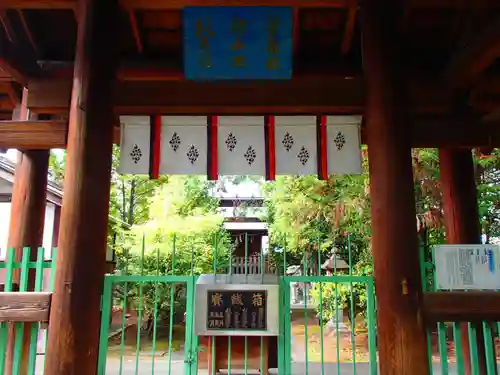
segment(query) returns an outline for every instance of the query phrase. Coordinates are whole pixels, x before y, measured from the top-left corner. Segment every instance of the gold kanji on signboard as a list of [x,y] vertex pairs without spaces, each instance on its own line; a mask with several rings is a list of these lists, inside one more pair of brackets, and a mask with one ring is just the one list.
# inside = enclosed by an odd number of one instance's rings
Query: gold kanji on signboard
[[212,305],[215,306],[221,306],[223,301],[223,297],[222,294],[218,293],[213,293],[211,297]]
[[252,302],[253,306],[262,306],[263,304],[263,298],[261,293],[254,293],[252,297]]
[[243,302],[242,293],[236,292],[238,293],[234,293],[231,297],[231,301],[233,306],[235,305],[239,305],[242,306],[243,304]]

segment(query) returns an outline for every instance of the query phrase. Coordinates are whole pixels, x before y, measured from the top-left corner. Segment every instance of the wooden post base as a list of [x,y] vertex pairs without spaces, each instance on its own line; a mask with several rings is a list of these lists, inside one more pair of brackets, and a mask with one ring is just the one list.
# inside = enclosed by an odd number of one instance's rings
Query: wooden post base
[[[249,370],[259,370],[262,375],[269,375],[269,338],[265,337],[261,339],[261,337],[248,337],[247,342],[247,359],[245,364],[245,337],[239,336],[234,336],[230,338],[231,340],[231,370],[244,370],[245,366]],[[228,349],[229,345],[229,337],[225,336],[219,336],[214,338],[208,337],[207,354],[208,375],[217,375],[221,369],[229,369]],[[212,356],[213,352],[215,352],[215,356]],[[212,349],[215,345],[215,351]],[[261,349],[261,343],[263,346]]]

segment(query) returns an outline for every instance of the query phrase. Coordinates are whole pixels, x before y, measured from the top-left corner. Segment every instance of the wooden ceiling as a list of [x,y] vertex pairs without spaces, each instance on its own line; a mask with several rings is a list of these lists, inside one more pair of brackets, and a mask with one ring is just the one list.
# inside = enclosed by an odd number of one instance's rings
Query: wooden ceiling
[[[362,77],[361,35],[358,22],[358,3],[354,0],[147,0],[121,0],[122,7],[120,30],[120,44],[121,68],[119,76],[122,80],[183,80],[183,55],[182,8],[189,5],[285,5],[295,6],[293,71],[295,77],[327,75],[331,76]],[[469,104],[477,111],[484,115],[500,108],[500,80],[500,2],[492,0],[408,0],[401,18],[401,31],[404,35],[405,44],[401,59],[412,78],[460,89],[466,92]],[[0,113],[11,111],[17,100],[20,85],[41,77],[71,77],[76,38],[76,0],[2,0],[0,7]]]

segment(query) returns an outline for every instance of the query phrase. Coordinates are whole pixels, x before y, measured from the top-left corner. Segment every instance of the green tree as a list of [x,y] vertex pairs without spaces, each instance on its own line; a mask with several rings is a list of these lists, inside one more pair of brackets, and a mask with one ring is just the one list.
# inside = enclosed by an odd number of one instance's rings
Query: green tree
[[49,174],[48,176],[50,181],[54,182],[62,186],[64,181],[64,173],[66,161],[66,150],[51,150],[49,158]]
[[[223,217],[217,213],[218,201],[210,196],[209,191],[213,184],[199,177],[192,176],[186,177],[173,176],[162,186],[155,191],[148,204],[148,220],[142,224],[134,225],[131,231],[127,233],[126,239],[122,246],[117,248],[117,253],[120,272],[136,275],[197,275],[212,272],[215,262],[220,270],[224,270],[228,263],[230,248],[230,238],[222,229]],[[128,286],[127,298],[134,305],[141,303],[147,322],[147,329],[152,330],[155,308],[159,313],[157,317],[159,325],[168,324],[170,310],[173,309],[176,314],[185,310],[185,286],[180,284],[173,288],[168,284],[163,283],[158,285],[152,284],[139,285],[133,284]],[[115,296],[123,298],[124,288],[117,288]]]

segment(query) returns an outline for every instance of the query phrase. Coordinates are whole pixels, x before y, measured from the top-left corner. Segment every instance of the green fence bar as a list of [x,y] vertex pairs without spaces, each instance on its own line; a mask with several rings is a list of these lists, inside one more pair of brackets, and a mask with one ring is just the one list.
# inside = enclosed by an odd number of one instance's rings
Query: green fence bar
[[471,375],[478,375],[480,374],[479,369],[479,362],[477,344],[477,334],[475,326],[470,323],[468,323],[469,339],[469,345],[471,364]]
[[[422,291],[424,294],[427,290],[427,274],[428,268],[427,263],[425,260],[425,247],[420,245],[419,249],[420,271],[421,275]],[[432,347],[430,331],[428,327],[426,329],[426,341],[428,353],[428,358],[430,373],[433,374],[433,362]]]
[[[31,328],[30,343],[30,347],[28,363],[28,375],[35,375],[35,368],[36,362],[37,348],[38,334],[41,326],[40,323],[32,323]],[[41,292],[43,288],[44,268],[44,250],[41,246],[37,250],[37,255],[35,269],[35,281],[34,290],[37,292]]]
[[487,322],[482,322],[482,326],[484,334],[484,341],[485,349],[486,365],[487,375],[496,375],[495,367],[496,367],[495,349],[493,346],[493,339],[491,325]]
[[[340,365],[340,348],[339,327],[338,317],[339,315],[339,306],[338,301],[339,297],[338,290],[339,284],[337,281],[335,284],[335,318],[336,340],[336,348],[337,368],[337,372],[339,375],[341,370]],[[337,258],[334,254],[334,274],[336,277],[337,273]]]
[[438,346],[440,358],[441,369],[442,375],[448,375],[448,364],[447,341],[446,332],[447,328],[446,324],[442,322],[437,322],[438,336]]
[[[154,282],[154,291],[153,314],[153,327],[152,350],[152,375],[154,375],[155,371],[156,347],[157,328],[158,310],[158,292],[159,282]],[[156,263],[156,276],[159,276],[159,270],[160,256],[159,249],[158,247],[157,252]]]
[[[185,340],[184,363],[185,361],[184,372],[186,374],[191,374],[195,375],[197,372],[197,359],[198,353],[197,346],[197,337],[193,337],[192,332],[194,332],[193,321],[193,312],[186,306],[186,315]],[[187,291],[186,295],[187,301],[194,301],[194,291],[195,279],[194,277],[190,277],[186,284]],[[170,341],[169,346],[172,344]]]
[[[232,367],[232,343],[231,336],[226,337],[228,341],[227,352],[227,358],[228,366],[227,371],[228,369],[228,375],[231,375]],[[228,270],[229,278],[229,282],[231,283],[232,276],[233,272],[233,268],[232,261],[233,255],[232,250],[229,255],[229,272]],[[246,269],[248,265],[245,259],[245,267]],[[245,253],[247,251],[246,247],[245,249]],[[247,237],[246,233],[244,237]],[[247,246],[245,242],[245,247]]]
[[[139,282],[139,298],[138,315],[137,322],[138,320],[136,347],[136,358],[135,371],[135,375],[138,375],[139,371],[140,355],[141,329],[143,313],[143,287],[144,283],[141,279]],[[142,243],[140,265],[140,275],[144,277],[144,266],[145,244],[145,236],[143,235],[142,239]]]
[[[170,287],[169,323],[169,333],[168,356],[168,374],[171,375],[172,361],[172,352],[173,330],[173,323],[174,305],[174,301],[176,286],[177,285],[173,283],[169,285]],[[173,239],[172,260],[172,264],[171,275],[175,275],[176,255],[176,236],[174,233]]]
[[[350,304],[350,309],[351,331],[352,350],[353,356],[353,375],[357,375],[356,354],[356,329],[355,312],[355,308],[353,290],[353,282],[351,281],[349,282]],[[353,276],[352,259],[351,242],[351,238],[350,233],[347,238],[348,259],[349,265],[349,276]]]
[[[465,371],[463,353],[463,349],[461,337],[461,330],[460,323],[454,322],[453,325],[453,335],[455,347],[456,362],[457,368],[457,375],[465,375]],[[428,345],[430,346],[430,342]]]
[[[248,336],[244,336],[244,375],[248,375]],[[245,276],[247,284],[248,282],[248,234],[246,231],[245,236],[245,257],[244,261],[245,267]],[[260,263],[261,269],[262,278],[263,278],[264,272],[262,268],[262,261]],[[262,250],[262,247],[261,245],[260,253],[261,261],[263,256]]]
[[[6,267],[5,282],[4,291],[8,292],[12,291],[12,284],[14,264],[14,249],[10,248],[7,251]],[[5,366],[7,341],[8,333],[8,323],[4,322],[0,322],[0,368],[3,372]]]
[[[320,286],[319,291],[319,304],[320,312],[319,310],[320,330],[320,345],[321,375],[325,375],[324,346],[324,326],[323,303],[323,283],[320,282],[319,285]],[[318,240],[316,244],[317,250],[317,254],[318,260],[317,264],[318,270],[318,275],[321,276],[322,263],[321,256],[321,246]]]
[[[108,347],[109,325],[109,320],[111,316],[111,304],[113,281],[109,276],[105,276],[104,283],[104,287],[102,299],[102,314],[100,332],[100,340],[98,356],[98,375],[105,375],[106,371],[106,363]],[[123,330],[122,333],[123,336]]]
[[[126,280],[123,284],[123,292],[121,324],[120,350],[119,374],[122,375],[123,369],[123,362],[125,346],[125,335],[126,325],[127,307],[128,287],[128,283]],[[125,262],[125,276],[129,275],[128,274],[128,257],[126,257]],[[105,337],[100,339],[109,340]]]
[[374,287],[373,278],[370,281],[366,283],[367,291],[367,305],[368,335],[369,333],[368,340],[369,362],[369,375],[377,375],[378,371],[377,360],[376,333],[376,317],[375,310],[374,291]]
[[[211,372],[212,374],[216,374],[216,360],[215,362],[216,354],[216,336],[212,336],[211,339]],[[217,271],[217,260],[218,244],[218,240],[217,236],[214,236],[213,257],[213,271],[214,277],[216,277]]]
[[123,362],[124,354],[125,346],[124,348],[125,342],[126,319],[127,313],[127,302],[128,286],[128,282],[124,282],[123,285],[123,292],[124,290],[122,309],[121,329],[120,348],[120,354],[119,371],[119,375],[122,375],[123,369]]
[[[18,375],[20,371],[20,367],[22,362],[23,342],[23,338],[25,323],[19,322],[15,324],[15,341],[13,357],[12,372],[13,375]],[[20,271],[19,288],[19,292],[26,292],[28,289],[28,274],[29,272],[28,265],[30,258],[30,248],[23,248],[22,253],[22,257]]]
[[[44,262],[44,269],[46,266],[45,267],[46,263],[48,268],[49,267],[51,271],[50,270],[49,290],[51,293],[54,289],[55,278],[56,270],[57,248],[52,248],[51,258],[50,262]],[[49,328],[47,327],[46,331],[45,344],[45,348],[47,347],[48,339],[48,332]]]
[[[305,374],[308,375],[309,373],[309,352],[308,343],[309,339],[308,332],[308,323],[309,319],[308,306],[308,300],[309,296],[308,291],[308,284],[304,284],[304,323],[305,345]],[[308,277],[308,255],[307,251],[304,255],[303,264],[304,276]]]
[[285,292],[287,306],[287,310],[285,312],[285,321],[286,327],[289,327],[284,331],[287,333],[286,342],[286,370],[287,368],[286,375],[291,374],[292,355],[291,350],[292,349],[291,344],[291,322],[290,305],[291,299],[290,290],[290,286],[287,282]]

